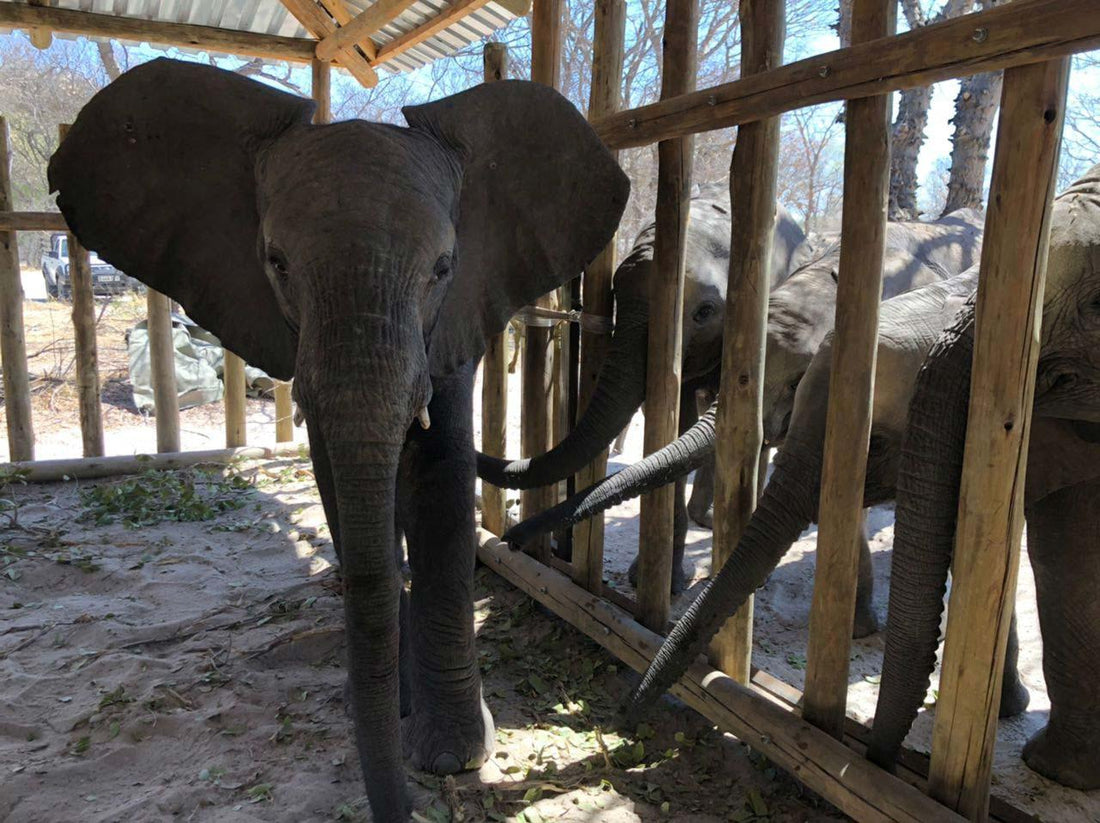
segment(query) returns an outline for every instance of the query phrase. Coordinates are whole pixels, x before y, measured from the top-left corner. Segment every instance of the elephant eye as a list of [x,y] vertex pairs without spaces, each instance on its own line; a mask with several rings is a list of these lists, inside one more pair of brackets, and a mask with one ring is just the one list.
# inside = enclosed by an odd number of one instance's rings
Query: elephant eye
[[715,314],[716,308],[714,304],[710,302],[706,302],[699,306],[693,314],[693,319],[696,323],[700,323],[704,322]]
[[288,275],[288,265],[285,255],[280,251],[272,247],[267,250],[267,263],[280,278],[286,278]]
[[433,267],[433,278],[437,281],[441,281],[449,277],[452,272],[452,255],[447,252],[438,258]]

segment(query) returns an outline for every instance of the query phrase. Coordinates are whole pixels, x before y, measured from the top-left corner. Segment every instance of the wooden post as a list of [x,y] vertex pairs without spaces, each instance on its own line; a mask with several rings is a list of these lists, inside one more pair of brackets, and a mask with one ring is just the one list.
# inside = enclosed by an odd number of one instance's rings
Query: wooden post
[[1051,204],[1065,104],[1069,60],[1059,60],[1006,70],[978,290],[969,418],[962,475],[947,634],[934,726],[929,793],[973,820],[987,819],[990,780],[1008,626],[1013,611],[1023,517],[1023,492],[1042,313]]
[[[83,443],[83,457],[103,456],[105,449],[101,407],[100,402],[101,393],[99,380],[94,298],[90,267],[90,254],[80,244],[75,235],[70,232],[68,236],[68,250],[74,332],[75,355],[80,423]],[[70,124],[59,124],[59,142],[63,141],[69,129]]]
[[[509,329],[489,340],[482,362],[481,427],[482,434],[481,449],[484,454],[503,458],[507,452],[508,365],[507,348]],[[499,537],[506,529],[506,491],[483,481],[482,486],[482,526]],[[483,78],[486,83],[506,79],[508,71],[508,53],[506,44],[491,42],[485,45],[483,53]]]
[[[762,406],[768,298],[776,208],[780,118],[771,118],[740,126],[731,163],[730,180],[731,209],[734,216],[731,238],[730,268],[723,347],[722,376],[716,434],[712,576],[724,564],[734,550],[757,504],[763,445]],[[742,0],[740,8],[742,36],[741,75],[768,71],[782,64],[785,32],[785,0]],[[751,596],[711,642],[710,657],[712,665],[744,684],[751,678],[753,600]]]
[[[32,420],[29,375],[26,352],[23,316],[23,293],[16,232],[0,232],[0,358],[2,362],[5,410],[10,459],[14,461],[29,461],[34,459],[34,436]],[[9,212],[13,210],[8,129],[6,119],[0,115],[0,211]]]
[[179,402],[175,377],[173,335],[169,298],[149,287],[147,293],[147,325],[151,362],[151,370],[154,393],[155,415],[158,452],[180,452]]
[[[578,415],[583,413],[593,394],[599,373],[609,348],[613,309],[612,283],[616,262],[616,241],[613,237],[609,244],[586,269],[583,279],[583,298],[584,312],[581,333]],[[615,112],[621,107],[626,11],[625,0],[595,0],[592,78],[588,117],[595,120]],[[599,515],[577,524],[573,530],[573,580],[579,585],[598,596],[602,591],[604,534],[604,515]],[[584,489],[606,476],[608,453],[605,448],[598,457],[575,476],[575,488]]]
[[314,124],[326,124],[331,122],[331,78],[330,63],[321,60],[313,59],[311,63],[312,72],[311,95],[317,106],[313,119]]
[[246,381],[244,360],[232,352],[224,350],[223,371],[226,444],[226,448],[242,447],[247,443],[246,425]]
[[[841,740],[846,707],[851,632],[853,626],[866,467],[871,424],[888,200],[890,101],[889,95],[852,100],[847,104],[842,231],[830,388],[822,468],[817,556],[808,648],[804,712],[806,719]],[[896,24],[895,0],[855,0],[852,18],[853,43],[893,35]]]
[[291,391],[291,383],[282,381],[276,381],[274,389],[275,411],[276,418],[275,423],[276,443],[290,442],[294,439],[293,428],[293,413]]
[[[523,359],[521,422],[521,453],[527,457],[543,454],[552,446],[553,393],[552,322],[527,318]],[[532,14],[532,80],[555,87],[558,81],[561,49],[560,28],[563,0],[534,0]],[[521,495],[521,517],[526,518],[553,505],[557,497],[555,485],[523,491]],[[524,548],[543,562],[548,563],[551,556],[549,536],[543,535]],[[545,295],[535,303],[539,306],[552,308],[555,302],[553,296]]]
[[[670,443],[678,434],[681,363],[681,344],[685,245],[691,185],[694,138],[689,136],[661,142],[658,147],[658,170],[655,251],[651,280],[644,446],[647,455]],[[639,622],[651,629],[662,633],[668,620],[672,563],[674,483],[643,496],[641,503],[638,587],[637,596]],[[665,21],[661,100],[693,90],[696,73],[697,3],[693,0],[667,0]]]

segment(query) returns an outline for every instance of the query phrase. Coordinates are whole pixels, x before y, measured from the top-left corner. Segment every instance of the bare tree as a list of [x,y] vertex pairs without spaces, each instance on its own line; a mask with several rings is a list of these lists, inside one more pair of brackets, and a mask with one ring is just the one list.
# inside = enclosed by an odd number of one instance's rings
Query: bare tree
[[784,116],[781,137],[780,158],[779,199],[802,217],[804,231],[822,230],[824,222],[835,215],[839,208],[843,191],[842,144],[842,125],[836,116],[837,106],[823,106],[796,110]]
[[[952,121],[955,127],[952,139],[951,168],[944,214],[960,208],[980,208],[983,202],[984,183],[993,123],[999,103],[1002,80],[1002,72],[989,72],[961,79],[956,102],[956,114]],[[981,9],[988,9],[1000,4],[1000,0],[977,0]]]
[[[916,219],[920,213],[917,202],[917,164],[924,140],[933,91],[931,86],[903,90],[900,94],[898,113],[891,130],[891,160],[889,206],[890,220]],[[971,10],[974,0],[947,0],[936,15],[929,17],[918,0],[901,0],[902,11],[911,30],[961,15]]]

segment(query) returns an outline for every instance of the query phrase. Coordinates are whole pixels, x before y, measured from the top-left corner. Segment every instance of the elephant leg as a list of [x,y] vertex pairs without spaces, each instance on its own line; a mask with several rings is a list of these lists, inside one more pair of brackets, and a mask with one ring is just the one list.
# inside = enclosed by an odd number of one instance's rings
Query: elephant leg
[[[714,498],[715,466],[714,457],[710,456],[695,472],[691,496],[687,506],[688,514],[693,522],[706,528],[713,528],[713,519],[712,510]],[[694,397],[696,416],[710,408],[717,396],[716,388],[706,387],[699,390]]]
[[472,440],[472,369],[466,368],[454,376],[433,380],[434,395],[429,408],[432,424],[428,431],[412,427],[402,457],[398,481],[398,516],[405,531],[412,575],[409,621],[412,667],[412,714],[405,723],[406,751],[415,766],[441,775],[480,766],[493,750],[494,730],[492,718],[484,704],[476,655],[473,619],[473,592],[476,543],[474,515],[475,456]]
[[879,624],[873,608],[874,573],[868,541],[866,535],[866,513],[857,538],[859,558],[855,611],[852,638],[863,638],[879,631]]
[[1100,599],[1095,595],[1100,576],[1100,480],[1061,489],[1028,507],[1028,551],[1035,577],[1039,619],[1043,642],[1043,671],[1051,706],[1049,723],[1024,746],[1023,757],[1029,768],[1063,785],[1086,790],[1100,787]]
[[1002,689],[1000,701],[999,717],[1004,718],[1019,715],[1027,708],[1030,698],[1029,692],[1020,680],[1018,668],[1019,643],[1018,638],[1016,613],[1014,609],[1010,622],[1002,680]]
[[713,508],[715,473],[715,463],[712,455],[696,470],[694,477],[692,491],[687,507],[688,514],[693,522],[706,528],[713,528]]

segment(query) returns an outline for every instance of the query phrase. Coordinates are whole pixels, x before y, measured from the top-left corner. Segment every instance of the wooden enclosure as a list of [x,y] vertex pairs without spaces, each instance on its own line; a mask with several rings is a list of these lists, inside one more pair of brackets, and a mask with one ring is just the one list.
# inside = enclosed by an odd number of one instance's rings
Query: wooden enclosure
[[[731,259],[743,262],[730,273],[718,425],[714,536],[715,566],[733,551],[758,495],[767,272],[775,207],[779,114],[806,106],[847,99],[843,226],[834,358],[822,481],[820,534],[805,696],[751,666],[752,602],[720,634],[707,665],[699,660],[673,691],[857,820],[1023,820],[1029,817],[990,798],[991,753],[1022,524],[1020,475],[1027,442],[1045,267],[1043,255],[1071,54],[1100,46],[1100,7],[1095,0],[1021,0],[896,36],[894,0],[855,0],[852,46],[783,66],[784,0],[741,0],[742,79],[695,91],[696,0],[668,0],[661,100],[637,109],[620,111],[626,0],[595,0],[595,40],[589,119],[611,150],[659,142],[656,260],[649,339],[645,445],[648,453],[677,435],[684,246],[694,133],[737,125],[740,131],[731,161],[731,200],[737,219]],[[892,91],[994,69],[1006,69],[983,256],[963,494],[981,503],[960,512],[957,538],[967,561],[956,566],[931,762],[907,753],[897,775],[885,774],[862,756],[867,730],[844,715],[864,473],[867,455],[886,216],[889,98]],[[485,487],[478,554],[482,562],[640,671],[648,665],[668,625],[672,534],[671,486],[643,501],[638,600],[603,591],[603,517],[574,527],[572,563],[552,558],[548,539],[515,553],[497,539],[508,523],[502,493]],[[579,414],[588,400],[609,342],[614,241],[585,271],[581,314],[549,296],[524,314],[523,456],[543,452],[553,443],[556,385],[577,382]],[[70,240],[75,257],[73,303],[85,461],[23,463],[40,480],[273,454],[244,447],[243,362],[227,357],[226,451],[168,455],[152,463],[103,456],[87,253]],[[65,229],[59,214],[12,212],[6,165],[0,164],[0,323],[9,443],[14,460],[35,460],[14,231]],[[318,123],[329,121],[328,67],[334,58],[363,80],[385,51],[360,48],[385,11],[399,12],[408,4],[381,0],[362,16],[324,15],[314,0],[286,0],[321,42],[226,35],[225,46],[249,54],[312,62]],[[167,298],[149,292],[149,324],[157,389],[157,443],[160,452],[179,452]],[[506,340],[492,340],[483,365],[483,447],[488,454],[506,454]],[[553,85],[560,56],[561,0],[535,0],[532,29],[534,79]],[[566,321],[580,323],[580,347],[558,346],[569,355],[554,363],[554,336]],[[277,387],[277,442],[290,441],[290,391]],[[506,53],[492,43],[485,54],[485,81],[507,77]],[[524,515],[556,502],[556,487],[523,493]],[[580,488],[606,472],[606,453],[576,476]],[[40,8],[58,27],[75,25],[62,10]],[[0,149],[6,154],[6,128],[0,119]],[[973,509],[1005,514],[978,518]]]

